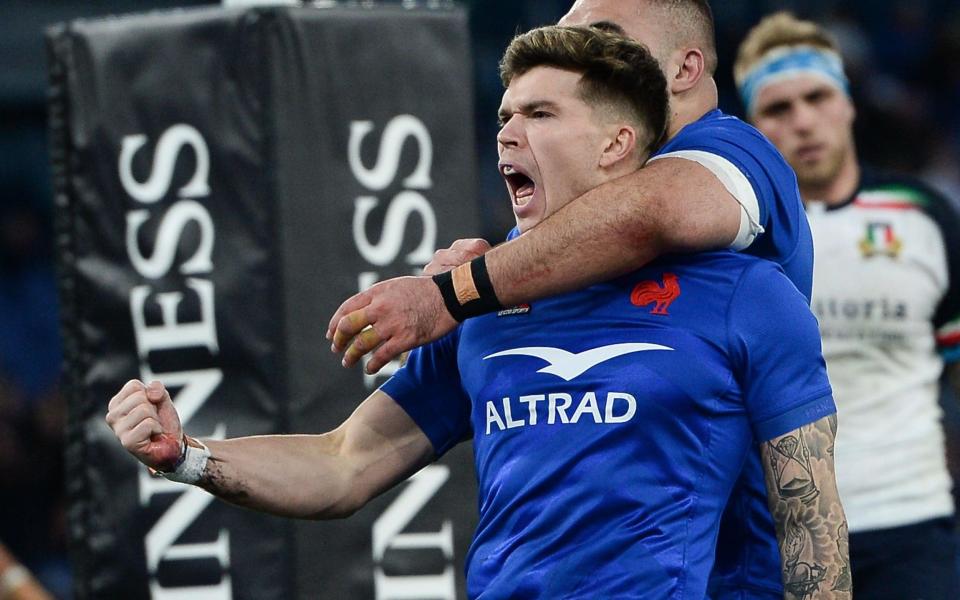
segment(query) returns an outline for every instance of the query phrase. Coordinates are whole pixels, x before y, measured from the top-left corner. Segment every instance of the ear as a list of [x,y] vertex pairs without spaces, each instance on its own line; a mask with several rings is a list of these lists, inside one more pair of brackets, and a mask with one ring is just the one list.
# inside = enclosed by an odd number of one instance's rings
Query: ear
[[670,63],[670,68],[667,72],[668,88],[671,94],[679,94],[695,87],[706,74],[706,64],[704,56],[701,50],[697,48],[685,48],[675,52]]
[[635,155],[634,153],[637,148],[637,132],[633,127],[626,125],[620,125],[612,131],[612,135],[608,138],[600,156],[599,165],[602,168],[610,168]]

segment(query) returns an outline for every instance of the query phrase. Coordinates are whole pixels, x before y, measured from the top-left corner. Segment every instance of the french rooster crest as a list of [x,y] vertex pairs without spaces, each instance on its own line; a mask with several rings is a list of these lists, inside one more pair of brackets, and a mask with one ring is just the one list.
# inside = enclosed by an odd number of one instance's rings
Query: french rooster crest
[[639,307],[643,307],[654,304],[651,314],[662,315],[669,315],[668,306],[681,295],[681,290],[678,277],[672,273],[663,273],[662,283],[654,280],[642,282],[636,285],[631,295],[631,303]]

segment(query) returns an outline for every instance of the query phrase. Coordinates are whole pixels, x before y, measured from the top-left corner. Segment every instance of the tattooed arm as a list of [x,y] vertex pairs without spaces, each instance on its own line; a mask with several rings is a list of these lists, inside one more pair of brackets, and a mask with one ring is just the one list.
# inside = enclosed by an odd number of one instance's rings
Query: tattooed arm
[[847,524],[836,486],[833,451],[836,428],[836,415],[831,415],[760,444],[770,509],[774,519],[780,550],[785,596],[788,600],[799,600],[836,598],[850,599],[852,589],[850,569]]

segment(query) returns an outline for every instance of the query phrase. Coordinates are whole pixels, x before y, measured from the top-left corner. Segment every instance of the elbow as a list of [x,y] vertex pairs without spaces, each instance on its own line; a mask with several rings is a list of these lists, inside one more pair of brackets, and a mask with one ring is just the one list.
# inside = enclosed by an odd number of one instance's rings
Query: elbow
[[343,502],[334,504],[319,510],[302,515],[302,518],[309,520],[317,521],[340,520],[349,518],[361,509],[365,504]]
[[299,518],[312,521],[328,521],[345,519],[355,514],[356,510],[346,510],[334,509],[325,509],[320,511],[303,515]]
[[300,518],[317,521],[328,520],[339,520],[349,518],[366,505],[369,499],[366,495],[359,493],[359,490],[354,486],[349,486],[347,491],[334,498],[329,498],[327,502],[322,507],[307,511],[301,514]]

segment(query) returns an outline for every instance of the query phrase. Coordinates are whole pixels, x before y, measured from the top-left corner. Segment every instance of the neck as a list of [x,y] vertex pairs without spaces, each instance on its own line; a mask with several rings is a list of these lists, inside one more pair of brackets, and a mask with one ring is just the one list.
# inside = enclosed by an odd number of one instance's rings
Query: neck
[[851,149],[850,153],[845,159],[837,176],[828,182],[820,184],[806,184],[800,185],[800,194],[804,203],[817,201],[822,202],[828,206],[836,206],[846,201],[857,189],[860,179],[860,169],[855,150]]
[[671,139],[676,135],[686,126],[696,121],[718,106],[718,93],[715,81],[711,76],[700,81],[694,88],[680,94],[670,96],[670,121],[667,134],[667,139]]

